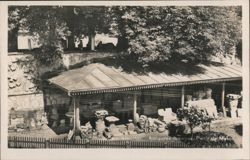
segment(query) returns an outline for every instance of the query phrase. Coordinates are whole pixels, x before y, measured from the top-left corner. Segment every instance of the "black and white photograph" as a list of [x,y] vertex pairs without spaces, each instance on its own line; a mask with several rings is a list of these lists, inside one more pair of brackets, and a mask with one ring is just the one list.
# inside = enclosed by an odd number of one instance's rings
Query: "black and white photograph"
[[123,149],[146,150],[155,149],[167,150],[190,149],[220,150],[231,149],[241,150],[246,147],[244,138],[250,135],[244,135],[249,126],[248,76],[248,50],[242,48],[247,46],[242,35],[249,34],[243,30],[244,9],[243,4],[227,5],[203,5],[201,1],[198,5],[175,5],[167,4],[155,5],[153,1],[145,5],[132,2],[127,4],[119,3],[99,3],[93,1],[94,5],[82,3],[60,3],[52,4],[48,1],[40,5],[11,3],[7,5],[6,44],[7,51],[5,60],[6,77],[0,77],[6,79],[6,100],[5,112],[1,111],[1,116],[5,114],[6,133],[2,133],[5,137],[7,150],[16,151],[25,149],[29,151],[47,149],[86,150],[93,149],[97,153],[101,150]]

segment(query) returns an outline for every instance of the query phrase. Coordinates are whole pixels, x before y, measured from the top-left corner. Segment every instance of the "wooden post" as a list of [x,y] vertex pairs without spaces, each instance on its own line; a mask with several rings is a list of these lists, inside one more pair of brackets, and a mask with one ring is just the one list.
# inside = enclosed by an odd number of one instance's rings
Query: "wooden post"
[[76,100],[76,129],[79,130],[80,130],[80,117],[79,104],[79,97],[77,97]]
[[28,49],[31,50],[32,49],[31,40],[32,39],[28,39]]
[[50,148],[50,141],[51,140],[47,139],[45,141],[45,148]]
[[181,93],[181,105],[182,109],[184,106],[185,100],[184,102],[185,98],[184,100],[185,96],[185,86],[182,86]]
[[137,108],[137,97],[136,93],[134,93],[134,97],[133,110],[133,118],[135,124],[137,120],[137,118],[136,120]]
[[225,97],[225,82],[222,83],[222,87],[221,100],[221,105],[223,113],[223,116],[226,117],[225,104],[224,105]]
[[73,97],[74,111],[74,131],[76,131],[80,130],[80,116],[79,109],[79,105],[78,101],[79,99],[75,97]]
[[90,47],[91,51],[94,51],[95,49],[95,34],[91,34],[89,37],[90,43]]
[[73,122],[74,120],[73,125],[73,130],[75,133],[76,127],[76,108],[75,101],[75,97],[73,97],[73,105],[74,111]]

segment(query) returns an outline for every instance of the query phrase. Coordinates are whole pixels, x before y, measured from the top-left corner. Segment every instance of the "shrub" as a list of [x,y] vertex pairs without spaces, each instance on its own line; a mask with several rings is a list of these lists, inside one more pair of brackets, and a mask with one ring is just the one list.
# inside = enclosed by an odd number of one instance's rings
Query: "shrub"
[[228,147],[233,148],[237,147],[237,146],[231,136],[229,136],[223,133],[217,132],[197,132],[199,133],[194,133],[193,137],[191,140],[190,138],[182,139],[183,142],[189,144],[193,147],[206,148],[210,147],[213,148],[224,148]]
[[167,126],[167,128],[169,132],[169,136],[183,136],[185,129],[185,125],[181,123],[173,124],[174,123],[169,123]]
[[202,125],[204,126],[208,124],[210,127],[211,120],[212,122],[212,117],[208,116],[204,110],[196,107],[188,107],[190,108],[184,107],[186,108],[179,108],[177,111],[177,117],[179,120],[183,120],[186,121],[189,126],[191,131],[191,135],[193,135],[193,128],[197,126]]

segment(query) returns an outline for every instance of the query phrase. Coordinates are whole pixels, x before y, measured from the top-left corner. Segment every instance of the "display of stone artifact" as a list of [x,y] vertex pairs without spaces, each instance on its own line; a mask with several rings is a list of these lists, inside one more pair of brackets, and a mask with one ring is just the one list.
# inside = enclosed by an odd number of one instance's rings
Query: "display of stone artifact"
[[51,111],[50,119],[52,120],[52,128],[55,127],[57,127],[57,122],[59,118],[59,115],[56,107],[53,107]]
[[29,129],[32,130],[36,129],[36,123],[34,118],[31,118],[30,121]]
[[72,126],[73,126],[73,123],[74,119],[73,121],[74,115],[74,107],[75,106],[71,105],[70,104],[68,112],[65,114],[68,118],[69,116],[70,121],[69,125]]
[[217,118],[218,116],[217,108],[215,104],[215,101],[212,99],[201,99],[203,100],[190,101],[186,102],[186,106],[190,108],[191,107],[195,107],[205,110],[208,115],[214,118]]
[[176,114],[172,112],[172,108],[165,108],[165,110],[163,109],[159,109],[158,112],[158,119],[167,123],[171,122],[172,121],[177,119]]
[[194,92],[195,99],[196,98],[198,100],[202,100],[205,95],[205,92],[202,90],[198,90],[200,91]]
[[141,115],[138,122],[138,125],[140,129],[145,129],[146,122],[147,120],[147,116],[143,115]]
[[109,123],[109,128],[112,135],[113,136],[121,136],[122,134],[119,129],[119,128],[116,127],[115,122],[119,121],[119,118],[118,118],[114,116],[109,116],[104,119]]
[[150,118],[149,116],[148,120],[149,130],[149,132],[153,132],[157,131],[158,126],[154,123],[155,119],[154,118]]
[[108,115],[108,111],[104,110],[97,110],[96,112],[95,110],[95,115],[97,119],[96,123],[95,121],[96,126],[95,128],[97,132],[99,135],[103,133],[104,129],[106,128],[104,120],[104,117]]
[[80,128],[81,134],[83,138],[92,138],[89,136],[93,136],[93,128],[90,122],[87,122],[84,126],[80,126]]
[[137,124],[139,121],[140,117],[138,113],[135,114],[134,124]]
[[192,95],[186,95],[186,101],[192,101]]
[[135,126],[132,120],[132,119],[127,120],[130,122],[127,124],[128,135],[129,134],[131,135],[136,134],[135,130]]
[[237,111],[238,101],[241,96],[236,94],[229,94],[225,97],[227,97],[228,104],[230,115],[232,118],[236,118],[237,116]]
[[61,119],[60,122],[59,127],[65,127],[66,126],[65,123],[65,119]]
[[159,125],[157,130],[159,130],[157,131],[161,133],[165,131],[165,125]]
[[106,136],[107,139],[111,139],[113,136],[111,132],[111,130],[108,126],[107,129],[106,127],[103,134],[105,138]]
[[105,118],[105,119],[109,124],[110,129],[111,128],[115,127],[115,122],[119,121],[119,118],[118,118],[114,116],[109,116]]
[[45,111],[42,115],[41,120],[42,126],[44,124],[48,124],[47,115]]
[[212,97],[212,89],[211,88],[207,88],[205,91],[205,95],[206,99],[211,99]]

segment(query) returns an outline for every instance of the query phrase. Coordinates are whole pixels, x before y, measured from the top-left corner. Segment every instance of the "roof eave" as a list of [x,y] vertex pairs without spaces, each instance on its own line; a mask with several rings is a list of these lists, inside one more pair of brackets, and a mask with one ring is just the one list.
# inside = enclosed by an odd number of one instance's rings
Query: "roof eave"
[[101,93],[107,93],[127,91],[133,91],[143,89],[150,89],[164,87],[179,86],[197,84],[213,83],[220,82],[224,82],[237,80],[241,80],[243,78],[241,77],[232,77],[228,78],[212,79],[203,80],[191,81],[174,82],[170,83],[162,83],[145,85],[137,86],[120,87],[114,88],[97,89],[85,90],[69,90],[68,92],[69,96],[80,95],[94,94]]

